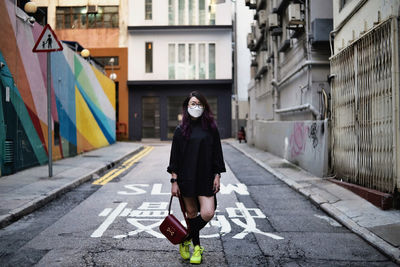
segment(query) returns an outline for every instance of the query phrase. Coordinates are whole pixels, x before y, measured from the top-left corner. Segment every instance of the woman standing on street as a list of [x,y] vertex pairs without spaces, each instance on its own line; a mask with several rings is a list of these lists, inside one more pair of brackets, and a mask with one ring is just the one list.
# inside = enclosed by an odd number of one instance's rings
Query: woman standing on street
[[[183,117],[182,122],[176,129],[174,133],[170,157],[170,162],[167,171],[172,175],[171,182],[172,183],[171,192],[173,196],[182,196],[186,209],[189,227],[189,236],[186,241],[179,245],[180,256],[184,259],[190,259],[190,263],[196,264],[200,264],[202,260],[202,255],[204,248],[200,246],[199,231],[213,218],[216,207],[216,194],[220,189],[220,173],[226,171],[224,163],[220,138],[218,130],[208,103],[205,97],[195,90],[187,97],[183,103]],[[194,248],[191,258],[189,249],[192,241]]]

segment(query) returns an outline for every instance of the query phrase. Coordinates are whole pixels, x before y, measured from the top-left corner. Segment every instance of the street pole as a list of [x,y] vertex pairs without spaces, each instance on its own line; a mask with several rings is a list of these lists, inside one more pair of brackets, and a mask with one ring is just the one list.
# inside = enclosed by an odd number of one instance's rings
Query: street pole
[[47,113],[48,117],[48,167],[49,177],[52,177],[52,130],[51,109],[51,59],[50,52],[47,52],[47,103],[48,109]]
[[237,46],[238,46],[237,41],[238,40],[237,35],[238,31],[237,30],[237,0],[235,0],[234,3],[234,40],[235,44],[234,49],[234,85],[235,105],[235,131],[234,133],[236,137],[239,130],[239,115],[238,94],[238,71]]

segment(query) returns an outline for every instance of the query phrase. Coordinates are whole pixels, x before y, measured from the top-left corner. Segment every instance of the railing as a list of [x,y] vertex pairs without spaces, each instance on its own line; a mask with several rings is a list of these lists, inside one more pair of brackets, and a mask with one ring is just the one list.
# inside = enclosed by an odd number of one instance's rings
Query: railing
[[399,94],[398,73],[398,23],[397,18],[391,18],[381,23],[336,55],[331,58],[331,72],[335,77],[332,84],[332,151],[333,167],[338,178],[345,180],[349,182],[384,192],[392,193],[398,185],[398,160],[396,156],[399,152],[398,135],[398,100]]

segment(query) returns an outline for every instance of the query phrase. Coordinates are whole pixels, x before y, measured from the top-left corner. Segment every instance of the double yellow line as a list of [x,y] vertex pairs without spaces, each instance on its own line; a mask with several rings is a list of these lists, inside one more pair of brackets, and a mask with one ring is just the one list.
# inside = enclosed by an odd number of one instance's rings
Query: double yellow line
[[127,160],[119,166],[113,170],[109,172],[100,178],[93,182],[93,184],[98,185],[104,185],[122,173],[128,169],[146,155],[151,152],[154,148],[154,147],[149,146],[145,146],[144,149]]

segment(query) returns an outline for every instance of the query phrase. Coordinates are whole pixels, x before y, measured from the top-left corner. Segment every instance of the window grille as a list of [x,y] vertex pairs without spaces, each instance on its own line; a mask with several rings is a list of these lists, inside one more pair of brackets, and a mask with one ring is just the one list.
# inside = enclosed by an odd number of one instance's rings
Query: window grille
[[332,84],[332,153],[333,165],[337,178],[369,188],[391,193],[395,190],[398,175],[396,154],[398,147],[398,133],[396,134],[398,127],[398,108],[396,108],[399,88],[397,83],[399,73],[397,64],[398,50],[398,24],[397,19],[392,18],[380,24],[336,55],[331,58],[331,70],[335,77]]
[[56,29],[77,29],[100,28],[119,28],[119,17],[118,6],[97,6],[96,12],[90,12],[87,6],[79,6],[75,7],[56,7]]

